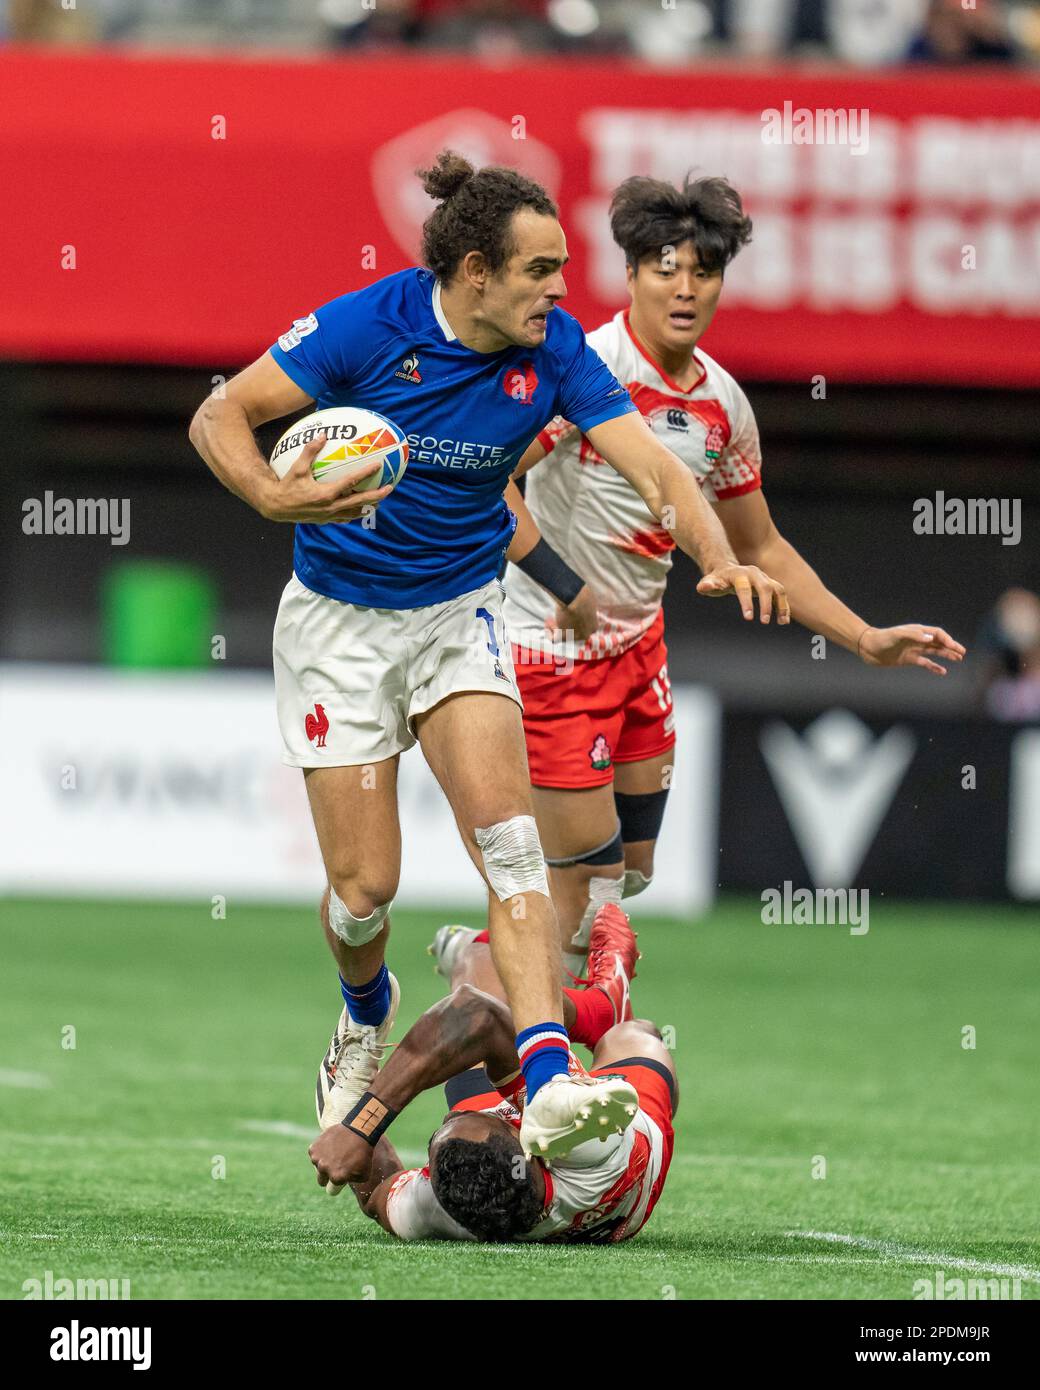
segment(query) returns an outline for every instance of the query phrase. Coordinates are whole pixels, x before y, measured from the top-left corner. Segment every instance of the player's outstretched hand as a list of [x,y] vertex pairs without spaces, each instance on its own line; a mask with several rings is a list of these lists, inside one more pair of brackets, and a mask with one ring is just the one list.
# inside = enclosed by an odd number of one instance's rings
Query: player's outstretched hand
[[369,1177],[374,1149],[363,1139],[340,1123],[325,1131],[313,1142],[308,1151],[311,1160],[317,1170],[317,1181],[321,1187],[333,1186],[338,1189],[347,1184],[363,1182]]
[[890,667],[905,666],[919,666],[939,676],[945,676],[948,670],[938,662],[961,662],[967,649],[938,627],[915,624],[906,624],[887,628],[867,628],[859,638],[858,653],[866,664]]
[[392,490],[389,485],[373,491],[353,492],[358,480],[374,471],[371,462],[362,462],[340,475],[335,482],[317,482],[311,471],[312,462],[327,441],[323,432],[304,447],[292,468],[279,480],[273,472],[264,492],[259,510],[266,519],[273,521],[318,524],[350,521],[360,515],[365,506],[376,504]]
[[570,637],[577,642],[583,642],[598,629],[599,621],[597,603],[591,590],[586,583],[569,605],[557,604],[555,621],[547,624],[555,642]]
[[790,611],[785,588],[780,582],[772,579],[756,566],[734,564],[722,566],[704,575],[697,585],[697,592],[703,596],[720,597],[735,593],[739,599],[743,616],[747,621],[754,618],[754,598],[758,598],[762,623],[769,623],[775,605],[778,624],[790,623]]

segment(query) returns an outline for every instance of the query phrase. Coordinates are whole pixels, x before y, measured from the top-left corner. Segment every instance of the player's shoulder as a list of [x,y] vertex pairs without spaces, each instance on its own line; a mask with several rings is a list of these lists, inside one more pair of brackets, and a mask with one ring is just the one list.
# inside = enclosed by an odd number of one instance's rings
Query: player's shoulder
[[616,315],[588,333],[586,339],[589,345],[606,361],[615,361],[622,357],[629,340],[624,324],[623,312],[619,311]]
[[362,322],[369,333],[385,328],[392,332],[422,327],[429,315],[434,279],[429,271],[414,267],[382,277],[368,285],[345,293],[327,302],[317,312],[319,319],[334,329]]
[[746,402],[745,393],[735,377],[713,357],[698,346],[694,353],[695,358],[701,365],[704,372],[704,384],[711,387],[716,395]]
[[575,317],[557,305],[548,316],[546,336],[541,349],[556,356],[562,361],[570,362],[577,353],[584,351],[586,340],[585,330]]

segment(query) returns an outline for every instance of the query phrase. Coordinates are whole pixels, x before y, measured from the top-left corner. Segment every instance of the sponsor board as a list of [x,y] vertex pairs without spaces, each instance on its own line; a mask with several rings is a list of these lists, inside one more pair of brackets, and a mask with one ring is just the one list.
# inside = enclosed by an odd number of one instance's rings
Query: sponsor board
[[[194,899],[223,895],[228,900],[315,903],[325,883],[300,770],[282,765],[272,679],[253,673],[128,674],[90,668],[0,664],[0,725],[6,733],[0,753],[0,893]],[[674,704],[680,747],[674,777],[677,786],[663,836],[659,872],[640,902],[650,911],[690,914],[707,909],[712,900],[718,707],[712,696],[694,688],[679,693]],[[453,817],[418,747],[401,756],[398,786],[403,848],[399,903],[418,907],[442,904],[483,910],[487,892],[461,843]],[[696,787],[710,813],[695,809],[691,789]]]

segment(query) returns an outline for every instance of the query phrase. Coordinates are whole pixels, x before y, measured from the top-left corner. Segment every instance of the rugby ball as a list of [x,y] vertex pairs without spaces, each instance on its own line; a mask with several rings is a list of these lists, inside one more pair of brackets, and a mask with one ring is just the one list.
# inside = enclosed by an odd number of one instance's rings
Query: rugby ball
[[393,423],[377,413],[352,407],[333,407],[314,412],[294,423],[280,438],[271,455],[270,465],[280,479],[284,477],[297,460],[304,447],[322,432],[326,435],[326,443],[312,462],[313,477],[320,482],[334,482],[347,470],[362,462],[372,462],[372,472],[361,476],[355,484],[355,491],[370,491],[389,484],[395,487],[405,471],[408,457],[408,444],[403,434]]

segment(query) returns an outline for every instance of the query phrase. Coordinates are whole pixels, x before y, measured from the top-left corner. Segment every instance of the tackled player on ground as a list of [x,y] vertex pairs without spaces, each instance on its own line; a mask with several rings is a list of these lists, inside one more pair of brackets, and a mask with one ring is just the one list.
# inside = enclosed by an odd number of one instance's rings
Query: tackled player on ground
[[[451,969],[452,993],[422,1016],[397,1047],[354,1113],[336,1126],[349,1134],[349,1146],[330,1147],[323,1136],[310,1148],[320,1184],[349,1182],[363,1211],[400,1239],[613,1243],[631,1237],[647,1222],[664,1188],[674,1143],[672,1123],[678,1097],[675,1067],[655,1025],[631,1016],[629,985],[637,955],[634,933],[621,909],[609,905],[598,913],[591,932],[586,988],[565,991],[565,1010],[572,1036],[593,1048],[592,1077],[608,1088],[606,1095],[592,1090],[578,1117],[583,1141],[560,1157],[526,1153],[520,1136],[525,1087],[513,1043],[513,1026],[486,944],[440,933],[435,948],[441,970]],[[430,1140],[426,1165],[405,1169],[385,1133],[391,1122],[420,1092],[445,1082],[449,1113]],[[572,1058],[572,1071],[579,1080],[584,1069]]]

